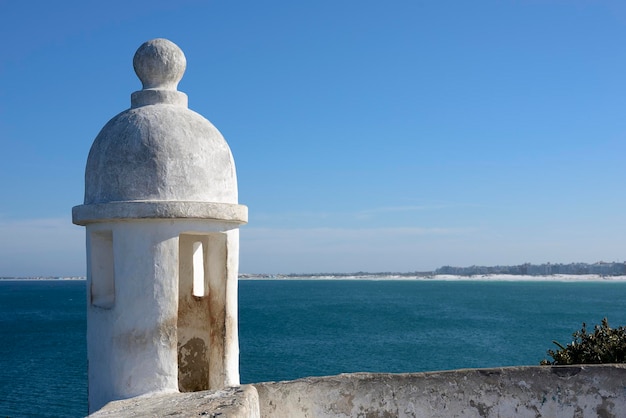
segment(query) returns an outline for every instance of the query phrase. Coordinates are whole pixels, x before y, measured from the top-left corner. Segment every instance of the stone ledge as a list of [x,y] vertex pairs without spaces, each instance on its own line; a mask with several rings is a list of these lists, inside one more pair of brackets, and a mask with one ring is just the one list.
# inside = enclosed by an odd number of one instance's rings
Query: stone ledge
[[422,417],[437,418],[460,417],[492,418],[501,417],[533,418],[540,417],[616,418],[623,417],[626,410],[626,365],[542,366],[509,367],[488,369],[466,369],[434,372],[394,374],[380,373],[357,373],[323,377],[310,377],[292,381],[259,383],[255,385],[259,396],[261,417],[274,418],[395,417]]
[[121,201],[105,203],[75,206],[72,210],[72,220],[74,224],[82,225],[113,220],[136,219],[209,219],[242,224],[248,223],[248,208],[243,205],[226,203],[180,201]]
[[110,402],[101,409],[88,417],[93,418],[147,417],[166,417],[249,418],[259,418],[259,404],[257,392],[253,385],[243,385],[238,387],[234,387],[216,391],[208,391],[181,393],[156,394],[137,397],[129,399]]
[[470,369],[417,373],[355,373],[321,377],[309,377],[291,381],[258,383],[217,391],[161,394],[111,402],[89,417],[93,418],[128,417],[165,417],[276,418],[395,417],[414,417],[447,418],[451,416],[485,418],[508,417],[534,418],[539,417],[619,418],[626,409],[626,364],[609,365],[549,366],[530,366],[483,369]]

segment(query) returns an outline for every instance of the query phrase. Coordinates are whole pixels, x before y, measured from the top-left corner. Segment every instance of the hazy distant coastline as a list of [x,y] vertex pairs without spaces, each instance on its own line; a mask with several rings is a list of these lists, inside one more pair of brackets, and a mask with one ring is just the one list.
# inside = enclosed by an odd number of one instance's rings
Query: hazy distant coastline
[[492,280],[527,281],[542,280],[565,281],[588,281],[623,280],[626,276],[626,262],[605,262],[601,261],[591,264],[579,262],[566,264],[558,263],[531,264],[527,263],[516,265],[481,266],[475,265],[466,267],[444,266],[433,271],[413,272],[379,272],[373,273],[360,271],[351,273],[302,273],[280,274],[240,274],[240,279],[274,279],[278,280],[299,279],[316,279],[320,280],[337,279],[381,280],[385,279],[402,280]]
[[546,281],[579,282],[607,282],[626,281],[626,275],[612,276],[606,276],[593,274],[577,275],[572,275],[560,274],[535,276],[527,275],[488,274],[484,275],[446,275],[442,274],[424,275],[396,274],[358,274],[354,275],[344,274],[339,275],[325,274],[307,275],[303,274],[299,275],[284,275],[278,274],[274,275],[262,274],[241,274],[239,280],[275,280],[279,281],[298,280],[410,280],[433,281],[533,281],[537,282]]
[[[472,275],[451,275],[441,274],[423,275],[401,274],[309,274],[241,274],[239,280],[275,280],[279,281],[300,280],[385,280],[393,281],[398,280],[443,281],[533,281],[537,282],[546,281],[579,282],[611,282],[626,281],[626,275],[609,276],[592,274],[569,275],[565,274],[543,275],[518,275],[496,274]],[[0,281],[75,281],[86,280],[86,277],[78,276],[74,277],[0,277]]]
[[[413,272],[366,272],[338,273],[334,272],[318,273],[291,273],[287,274],[247,273],[241,273],[238,277],[242,280],[403,280],[480,280],[525,281],[626,281],[626,262],[605,262],[601,261],[593,264],[583,263],[571,263],[567,264],[555,263],[534,264],[526,263],[520,265],[506,266],[475,266],[463,267],[443,266],[433,271]],[[0,277],[0,280],[85,280],[85,276],[41,276],[39,277]]]

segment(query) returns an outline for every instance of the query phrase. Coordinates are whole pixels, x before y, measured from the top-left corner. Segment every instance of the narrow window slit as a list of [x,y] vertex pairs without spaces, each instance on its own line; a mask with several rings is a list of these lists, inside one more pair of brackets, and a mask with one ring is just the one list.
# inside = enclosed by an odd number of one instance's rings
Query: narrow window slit
[[90,269],[89,273],[90,277],[90,294],[91,304],[100,308],[107,309],[111,309],[115,302],[115,283],[113,247],[113,237],[111,231],[98,231],[90,233]]
[[205,281],[205,263],[204,250],[202,242],[197,241],[193,243],[193,256],[192,266],[193,284],[193,288],[192,295],[198,297],[202,297],[206,296]]

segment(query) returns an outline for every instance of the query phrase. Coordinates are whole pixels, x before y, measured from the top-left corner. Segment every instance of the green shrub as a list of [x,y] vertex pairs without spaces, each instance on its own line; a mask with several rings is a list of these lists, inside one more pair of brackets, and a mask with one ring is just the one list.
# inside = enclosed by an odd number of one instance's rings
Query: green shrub
[[608,322],[607,318],[603,318],[601,326],[595,324],[593,332],[587,332],[586,324],[582,323],[582,329],[573,333],[573,341],[565,347],[556,341],[552,342],[560,348],[556,351],[552,350],[547,351],[548,355],[552,357],[553,361],[545,359],[541,361],[541,365],[560,365],[583,364],[622,363],[626,363],[626,327],[622,326],[614,329],[610,328]]

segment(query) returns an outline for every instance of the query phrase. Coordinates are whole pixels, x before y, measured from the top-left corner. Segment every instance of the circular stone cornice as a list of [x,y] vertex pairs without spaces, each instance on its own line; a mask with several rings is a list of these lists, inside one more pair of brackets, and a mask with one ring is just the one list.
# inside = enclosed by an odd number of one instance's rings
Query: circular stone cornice
[[225,203],[178,201],[121,201],[98,204],[80,205],[72,208],[72,220],[74,224],[80,225],[117,220],[134,219],[203,219],[220,221],[239,224],[247,224],[248,216],[248,208],[244,205]]

